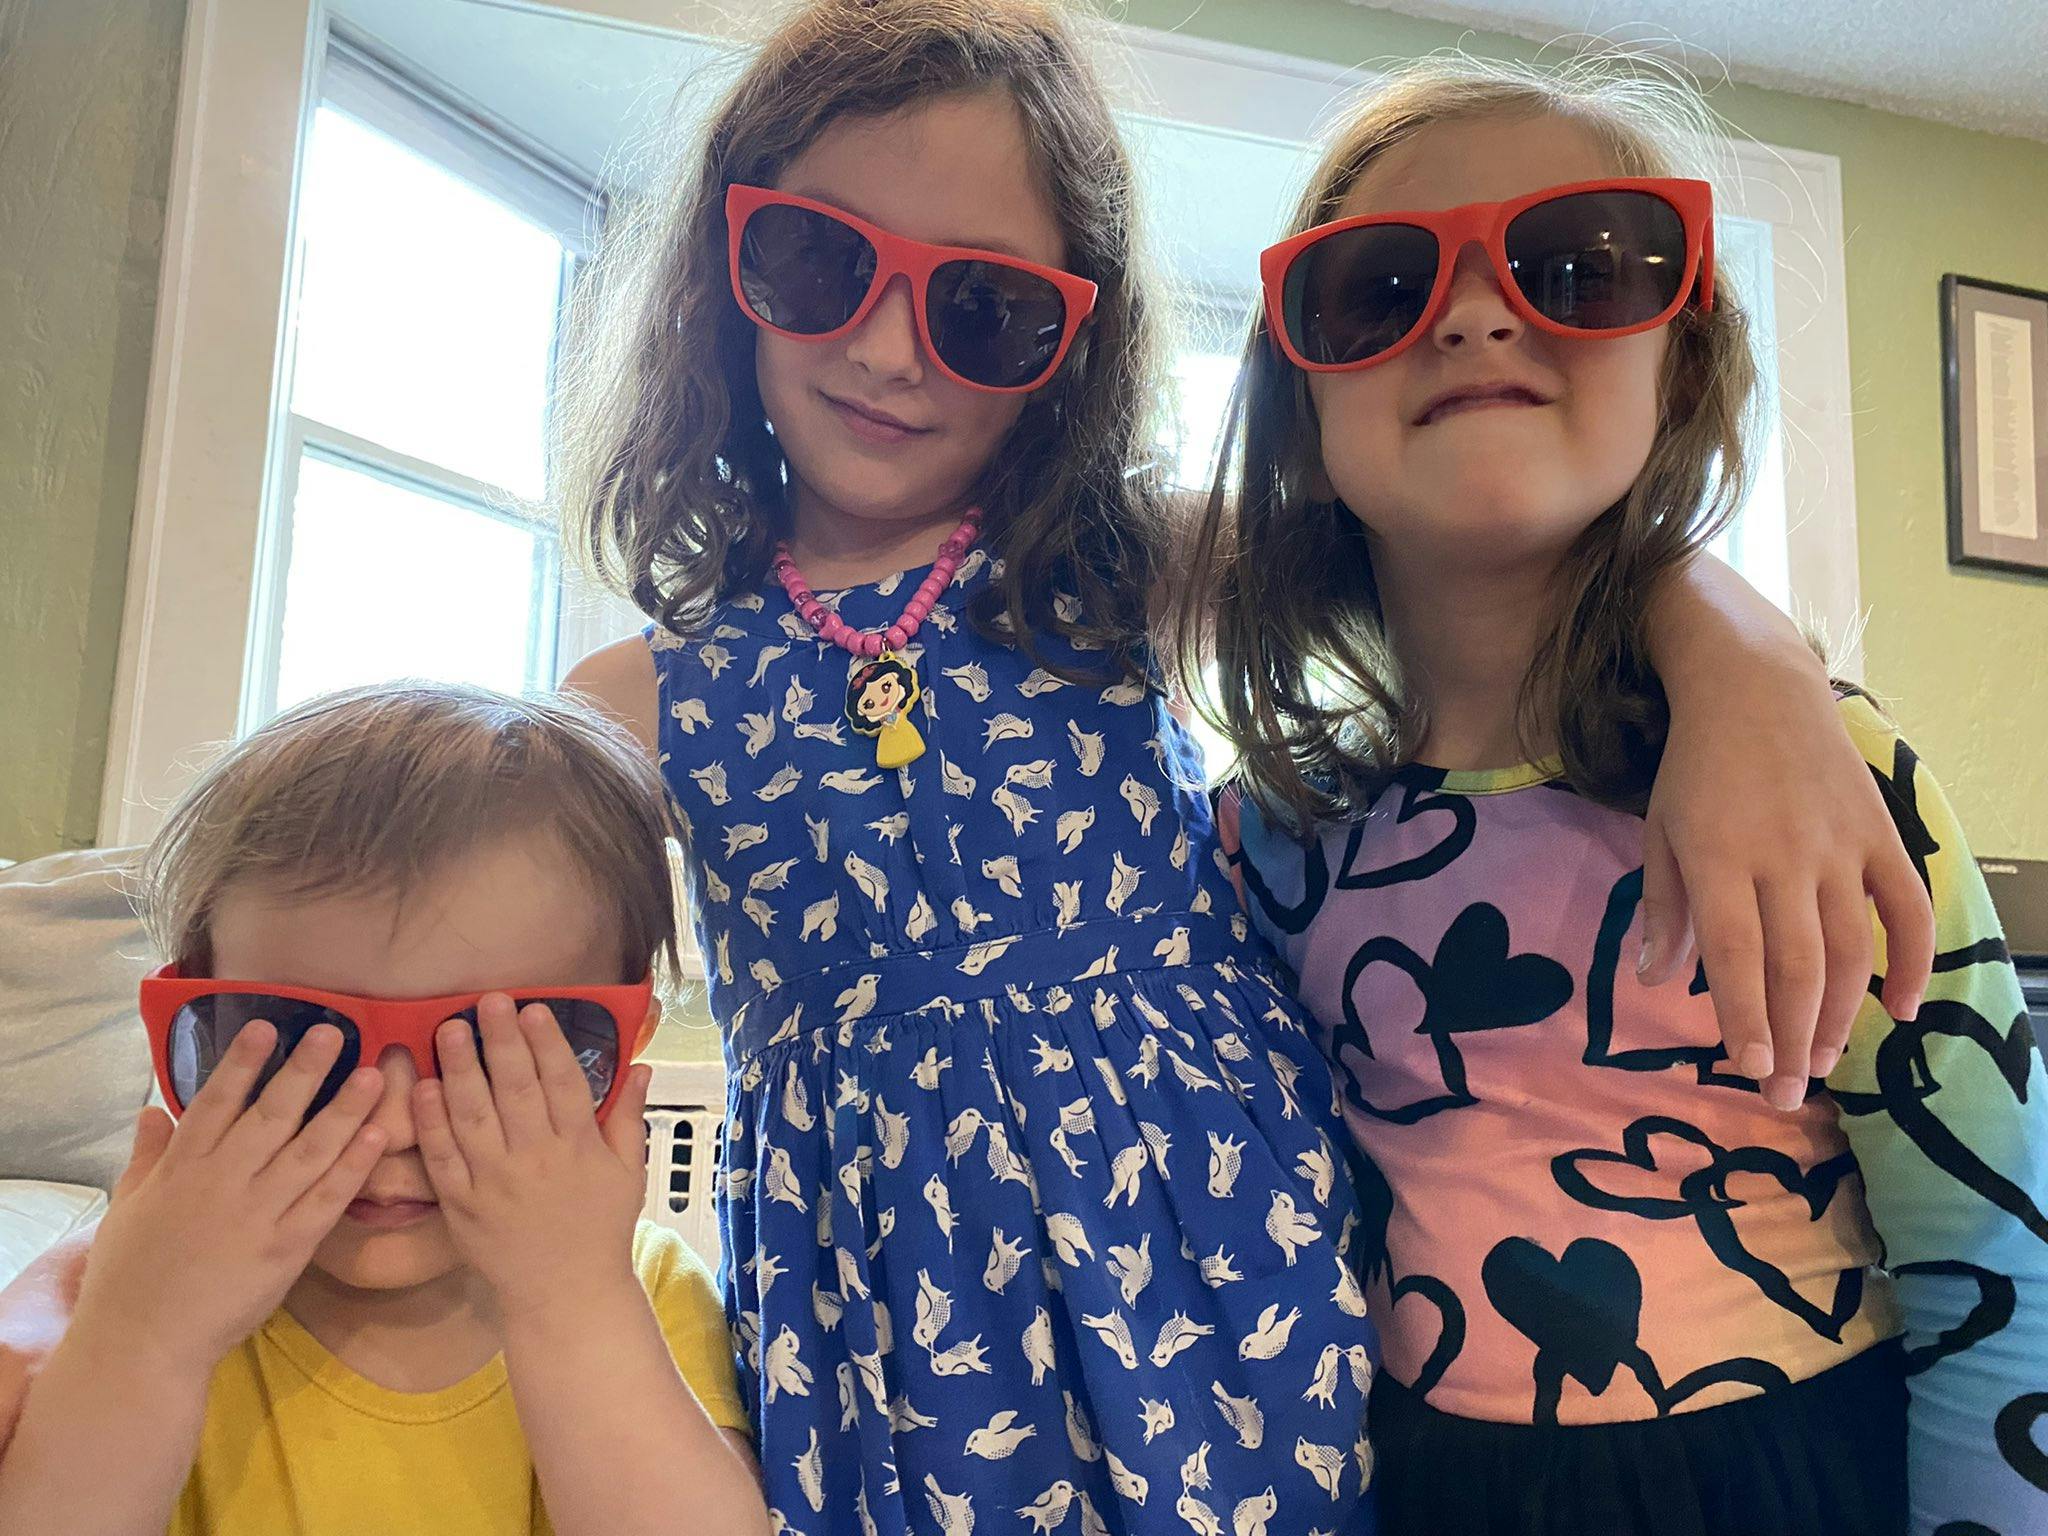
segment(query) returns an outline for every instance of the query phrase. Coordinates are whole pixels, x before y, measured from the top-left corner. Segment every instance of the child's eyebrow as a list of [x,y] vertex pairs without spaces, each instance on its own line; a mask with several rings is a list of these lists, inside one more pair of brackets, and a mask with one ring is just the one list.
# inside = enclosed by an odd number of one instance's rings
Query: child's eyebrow
[[[826,190],[798,183],[778,190],[824,203],[891,232],[901,234],[886,221],[875,217],[845,198]],[[1012,242],[992,236],[956,237],[949,236],[923,240],[927,244],[985,250],[1014,257],[1018,259],[1037,261]]]

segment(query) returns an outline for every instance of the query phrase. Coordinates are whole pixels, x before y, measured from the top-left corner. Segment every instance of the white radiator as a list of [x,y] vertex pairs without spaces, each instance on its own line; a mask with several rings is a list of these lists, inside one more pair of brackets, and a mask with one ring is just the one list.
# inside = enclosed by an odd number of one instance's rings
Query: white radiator
[[722,1126],[725,1109],[724,1069],[721,1063],[677,1063],[651,1062],[653,1073],[646,1116],[648,1146],[645,1218],[676,1230],[716,1272],[720,1250],[714,1192],[721,1165]]

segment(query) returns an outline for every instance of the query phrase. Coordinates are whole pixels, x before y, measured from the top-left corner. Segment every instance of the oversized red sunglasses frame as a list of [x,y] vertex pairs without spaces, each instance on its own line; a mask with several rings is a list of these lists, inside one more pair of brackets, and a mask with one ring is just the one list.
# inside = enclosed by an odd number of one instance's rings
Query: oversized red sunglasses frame
[[[898,273],[909,279],[919,336],[926,354],[944,375],[971,390],[999,394],[1027,393],[1043,386],[1057,371],[1097,300],[1098,286],[1092,281],[1062,270],[991,250],[930,244],[894,234],[824,202],[766,188],[734,183],[726,191],[729,275],[735,300],[748,318],[763,329],[797,341],[824,343],[852,332],[864,321]],[[953,261],[975,261],[1022,271],[1047,281],[1062,295],[1065,311],[1064,328],[1057,349],[1041,373],[1024,384],[999,386],[978,382],[955,371],[940,354],[931,335],[927,308],[930,277],[939,266]],[[748,302],[741,279],[741,247],[746,223],[757,210],[771,206],[795,207],[826,216],[861,234],[876,251],[876,268],[867,293],[845,323],[825,333],[789,331],[761,317]]]
[[150,1043],[156,1078],[166,1103],[176,1115],[186,1110],[173,1089],[169,1056],[170,1031],[181,1008],[198,997],[233,993],[266,995],[326,1008],[350,1020],[358,1036],[358,1064],[374,1066],[393,1045],[409,1054],[419,1078],[439,1077],[433,1038],[441,1024],[477,1004],[488,992],[505,992],[517,1003],[559,998],[591,1003],[603,1009],[613,1021],[619,1053],[610,1088],[594,1109],[602,1120],[619,1094],[629,1064],[644,1049],[652,1033],[646,1024],[653,995],[652,977],[630,985],[502,988],[423,999],[384,999],[264,982],[184,976],[176,965],[167,965],[147,975],[140,984],[140,1009]]
[[[1714,265],[1711,185],[1705,181],[1679,178],[1606,178],[1552,186],[1506,201],[1473,203],[1449,209],[1377,213],[1321,224],[1266,249],[1260,257],[1267,327],[1284,356],[1297,367],[1313,373],[1351,372],[1392,360],[1426,334],[1447,302],[1458,258],[1469,243],[1483,248],[1508,305],[1523,320],[1548,334],[1577,339],[1612,339],[1648,331],[1667,323],[1695,298],[1702,311],[1712,308]],[[1673,302],[1653,318],[1624,327],[1593,329],[1565,325],[1542,314],[1527,298],[1509,267],[1504,237],[1513,220],[1533,207],[1568,196],[1607,191],[1645,192],[1660,198],[1676,211],[1684,229],[1685,267]],[[1438,253],[1435,282],[1417,323],[1395,344],[1366,358],[1336,363],[1312,362],[1296,348],[1285,323],[1285,286],[1290,268],[1312,247],[1334,236],[1367,226],[1396,225],[1425,229],[1435,237]]]

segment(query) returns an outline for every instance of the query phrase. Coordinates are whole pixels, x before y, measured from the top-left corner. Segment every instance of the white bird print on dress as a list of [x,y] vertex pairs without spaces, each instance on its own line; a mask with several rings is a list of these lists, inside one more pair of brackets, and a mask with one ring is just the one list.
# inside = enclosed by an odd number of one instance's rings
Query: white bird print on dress
[[1160,809],[1160,800],[1156,791],[1127,773],[1119,788],[1119,792],[1138,823],[1141,835],[1149,836],[1152,824]]
[[1088,1163],[1072,1150],[1070,1138],[1092,1132],[1095,1128],[1093,1101],[1086,1094],[1061,1107],[1059,1114],[1060,1124],[1048,1135],[1048,1141],[1071,1175],[1077,1178]]
[[844,1311],[844,1299],[814,1282],[812,1288],[813,1313],[821,1329],[827,1332],[834,1330],[842,1319]]
[[1265,1223],[1265,1230],[1274,1243],[1281,1248],[1289,1267],[1295,1263],[1300,1248],[1315,1241],[1320,1234],[1320,1229],[1313,1217],[1297,1208],[1290,1193],[1275,1189]]
[[859,1260],[852,1250],[843,1247],[835,1249],[835,1260],[842,1299],[853,1297],[865,1300],[870,1298],[870,1292],[860,1275]]
[[1178,1355],[1194,1345],[1201,1338],[1213,1336],[1216,1331],[1213,1325],[1195,1323],[1185,1312],[1176,1311],[1161,1327],[1148,1358],[1155,1367],[1164,1368]]
[[900,1166],[907,1149],[910,1138],[910,1116],[889,1111],[884,1100],[877,1094],[875,1115],[880,1141],[879,1155],[883,1166],[892,1170]]
[[863,1017],[872,1011],[876,1001],[880,976],[875,973],[867,973],[858,978],[853,985],[840,992],[835,1000],[835,1006],[840,1009],[839,1023],[848,1023]]
[[981,1336],[977,1335],[970,1339],[953,1345],[945,1350],[930,1352],[930,1366],[933,1376],[950,1377],[969,1373],[992,1374],[992,1368],[986,1362],[986,1351],[981,1342]]
[[1024,1256],[1030,1251],[1021,1239],[1009,1240],[999,1226],[991,1231],[991,1244],[983,1275],[984,1287],[993,1293],[1001,1294],[1009,1281],[1019,1270]]
[[1233,1511],[1233,1536],[1267,1536],[1267,1524],[1278,1512],[1278,1498],[1270,1485],[1262,1494],[1240,1501]]
[[1034,1077],[1044,1075],[1049,1072],[1058,1073],[1073,1071],[1074,1061],[1071,1050],[1063,1047],[1055,1047],[1042,1037],[1034,1034],[1032,1050],[1037,1059],[1031,1072]]
[[1125,862],[1120,848],[1112,851],[1112,875],[1109,894],[1104,902],[1110,912],[1121,915],[1128,900],[1136,892],[1143,869]]
[[804,911],[800,941],[808,942],[815,937],[828,942],[836,935],[838,914],[840,910],[840,896],[835,894],[807,906]]
[[1336,1173],[1334,1161],[1326,1145],[1304,1150],[1297,1158],[1296,1171],[1311,1182],[1313,1196],[1320,1205],[1327,1206],[1334,1188]]
[[1078,809],[1062,812],[1055,824],[1056,839],[1062,853],[1071,854],[1079,847],[1088,829],[1094,825],[1097,813],[1092,805]]
[[1078,924],[1080,914],[1082,881],[1054,882],[1055,928],[1063,932]]
[[1189,963],[1191,954],[1190,931],[1184,926],[1176,926],[1168,937],[1160,940],[1153,948],[1153,955],[1161,960],[1165,967],[1185,966]]
[[1018,1508],[1016,1513],[1031,1522],[1034,1528],[1033,1536],[1047,1536],[1064,1524],[1076,1493],[1075,1485],[1065,1479],[1058,1479],[1028,1505]]
[[1065,1407],[1065,1421],[1071,1448],[1076,1458],[1087,1463],[1100,1459],[1100,1448],[1095,1439],[1086,1411],[1070,1392],[1063,1389],[1062,1394]]
[[770,935],[771,928],[778,915],[775,908],[757,895],[750,894],[740,902],[741,912],[755,923],[765,936]]
[[712,806],[724,806],[730,799],[725,768],[722,761],[689,771],[690,777],[697,783]]
[[803,774],[792,765],[785,765],[762,786],[754,791],[755,797],[764,803],[779,800],[795,790],[802,783]]
[[984,749],[991,748],[997,741],[1029,739],[1034,733],[1035,727],[1031,719],[1005,712],[984,719],[985,734]]
[[1105,1208],[1112,1207],[1120,1196],[1124,1199],[1126,1208],[1134,1207],[1140,1191],[1142,1171],[1151,1163],[1150,1152],[1141,1141],[1120,1149],[1113,1157],[1110,1165],[1111,1187],[1103,1202]]
[[819,740],[836,747],[844,747],[846,743],[844,734],[845,726],[843,721],[835,719],[827,722],[799,722],[795,724],[793,733],[798,740]]
[[827,862],[830,828],[829,819],[814,819],[806,812],[805,820],[817,862]]
[[1099,697],[1102,704],[1126,707],[1140,703],[1146,697],[1146,687],[1143,682],[1127,680],[1104,689]]
[[776,734],[776,717],[771,713],[749,713],[742,716],[738,728],[745,739],[745,751],[750,758],[757,758],[773,741]]
[[1286,1349],[1293,1328],[1301,1316],[1301,1310],[1297,1305],[1281,1316],[1278,1303],[1271,1303],[1263,1310],[1253,1331],[1240,1341],[1238,1356],[1240,1360],[1266,1360],[1275,1358]]
[[1083,1313],[1080,1321],[1095,1334],[1115,1355],[1126,1370],[1137,1369],[1138,1358],[1128,1323],[1119,1309],[1113,1309],[1102,1317]]
[[1263,1443],[1264,1416],[1256,1400],[1251,1397],[1236,1398],[1225,1390],[1220,1382],[1212,1382],[1211,1387],[1220,1413],[1236,1434],[1242,1449],[1258,1450]]
[[798,1064],[793,1060],[788,1064],[781,1106],[783,1120],[799,1132],[809,1132],[816,1122],[810,1111],[808,1089],[799,1075]]
[[991,920],[991,914],[977,911],[965,894],[955,897],[951,905],[951,913],[963,933],[972,935],[982,923]]
[[1093,777],[1100,771],[1105,755],[1105,740],[1103,734],[1081,730],[1077,722],[1070,720],[1068,726],[1069,741],[1077,759],[1081,776]]
[[952,1251],[953,1233],[957,1223],[957,1218],[951,1207],[949,1190],[940,1176],[935,1173],[927,1181],[923,1188],[924,1199],[933,1210],[938,1227],[947,1242],[948,1250]]
[[985,668],[977,663],[969,663],[959,666],[941,669],[941,674],[954,682],[967,693],[976,704],[985,703],[991,694]]
[[974,777],[963,771],[941,751],[939,755],[942,787],[945,793],[965,798],[971,798],[975,792],[977,782]]
[[1120,1282],[1120,1290],[1125,1305],[1134,1306],[1138,1297],[1150,1282],[1153,1275],[1153,1266],[1149,1250],[1150,1232],[1142,1234],[1138,1245],[1110,1245],[1107,1249],[1106,1271]]
[[1369,1352],[1364,1344],[1353,1344],[1345,1349],[1345,1357],[1355,1389],[1364,1394],[1369,1393],[1374,1369]]
[[823,773],[820,777],[821,786],[849,795],[863,795],[883,781],[881,776],[862,768],[855,767]]
[[1207,1133],[1209,1147],[1208,1176],[1208,1192],[1213,1198],[1226,1199],[1231,1197],[1242,1166],[1242,1154],[1246,1142],[1234,1137],[1219,1137],[1213,1130]]
[[1079,974],[1077,980],[1094,979],[1117,973],[1118,968],[1119,947],[1111,943],[1099,957]]
[[814,1425],[810,1431],[808,1444],[804,1452],[794,1459],[792,1464],[796,1473],[800,1489],[814,1512],[822,1512],[824,1506],[823,1457],[817,1429]]
[[1149,1491],[1148,1480],[1125,1465],[1112,1449],[1104,1447],[1104,1459],[1113,1487],[1122,1498],[1142,1508]]
[[892,1431],[900,1435],[915,1429],[937,1427],[938,1420],[922,1413],[913,1406],[906,1393],[900,1395],[889,1404],[888,1415]]
[[1208,1488],[1210,1481],[1207,1465],[1208,1442],[1204,1441],[1181,1465],[1182,1493],[1175,1506],[1175,1513],[1199,1536],[1223,1536],[1221,1524],[1213,1509],[1196,1496],[1196,1490]]
[[1324,1347],[1317,1359],[1309,1386],[1303,1393],[1303,1400],[1322,1408],[1328,1408],[1334,1405],[1339,1379],[1339,1367],[1343,1353],[1342,1348],[1334,1343]]
[[977,976],[1023,937],[1018,934],[1010,934],[997,938],[978,942],[972,945],[955,968],[968,976]]
[[[948,1494],[942,1489],[935,1476],[928,1473],[924,1480],[929,1506],[943,1536],[969,1536],[974,1528],[975,1518],[971,1496],[967,1494]],[[1256,1535],[1263,1536],[1263,1530]]]
[[1140,1398],[1140,1417],[1144,1432],[1144,1443],[1148,1445],[1160,1434],[1174,1427],[1176,1421],[1174,1410],[1170,1402]]
[[1168,1049],[1166,1055],[1176,1077],[1182,1084],[1195,1091],[1207,1089],[1221,1091],[1221,1085],[1207,1073],[1181,1056],[1178,1052]]
[[951,1056],[939,1058],[937,1047],[930,1047],[912,1070],[912,1080],[918,1088],[928,1091],[936,1091],[939,1086],[939,1074],[953,1065]]
[[774,862],[756,871],[749,879],[747,889],[752,892],[781,890],[787,886],[789,873],[798,861],[792,858]]
[[1078,1219],[1067,1212],[1048,1212],[1045,1217],[1046,1234],[1054,1245],[1058,1259],[1070,1268],[1079,1266],[1082,1255],[1092,1261],[1096,1257],[1084,1226]]
[[907,811],[898,811],[877,820],[867,823],[868,830],[874,831],[882,842],[892,846],[908,832],[910,818]]
[[670,707],[670,715],[685,735],[694,735],[698,726],[708,726],[712,723],[702,699],[691,698],[674,702]]
[[1187,831],[1184,827],[1177,832],[1169,853],[1170,866],[1177,871],[1184,870],[1189,859],[1190,847]]
[[1019,694],[1027,698],[1034,698],[1067,686],[1067,682],[1041,668],[1035,668],[1017,685]]
[[738,853],[766,842],[769,836],[768,827],[760,824],[741,824],[725,828],[725,856],[729,861]]
[[992,881],[1009,897],[1022,898],[1021,872],[1018,859],[1012,854],[981,861],[980,869],[983,877]]
[[926,895],[920,891],[905,921],[905,932],[911,943],[920,943],[936,925],[936,916]]
[[1022,1353],[1031,1370],[1031,1379],[1033,1387],[1042,1386],[1046,1373],[1055,1364],[1055,1349],[1053,1332],[1049,1313],[1044,1306],[1035,1307],[1033,1320],[1023,1332],[1021,1342]]
[[722,982],[728,985],[732,984],[733,972],[730,957],[730,931],[720,931],[716,937],[714,945],[715,969]]
[[761,1376],[765,1382],[765,1401],[772,1404],[781,1393],[807,1397],[813,1377],[810,1369],[799,1358],[799,1339],[793,1329],[785,1324],[763,1353]]
[[965,1442],[965,1453],[989,1460],[1005,1459],[1012,1455],[1023,1441],[1036,1433],[1036,1426],[1028,1424],[1017,1430],[1011,1427],[1018,1416],[1016,1410],[1004,1410],[993,1415],[986,1425],[971,1431]]
[[759,687],[771,665],[789,653],[791,646],[787,644],[779,644],[764,647],[757,657],[756,664],[748,685],[751,690]]
[[809,1208],[793,1169],[789,1153],[784,1147],[771,1148],[768,1173],[763,1181],[764,1190],[772,1202],[792,1204],[800,1213],[807,1213]]
[[992,803],[1004,813],[1010,824],[1014,835],[1021,837],[1025,829],[1039,818],[1039,811],[1012,786],[1005,784],[992,791],[990,798]]
[[783,721],[793,724],[799,722],[815,701],[815,696],[799,678],[792,676],[789,681],[781,713]]
[[875,910],[879,913],[885,910],[888,897],[889,883],[883,871],[854,852],[848,852],[843,862],[847,873],[866,898],[874,904]]

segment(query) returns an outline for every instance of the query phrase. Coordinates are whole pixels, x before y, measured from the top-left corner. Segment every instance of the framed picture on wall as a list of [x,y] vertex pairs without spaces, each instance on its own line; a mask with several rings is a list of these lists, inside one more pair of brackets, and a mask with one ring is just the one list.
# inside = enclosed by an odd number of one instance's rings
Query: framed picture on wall
[[1949,562],[2048,576],[2048,293],[1951,274],[1942,277],[1941,296]]

